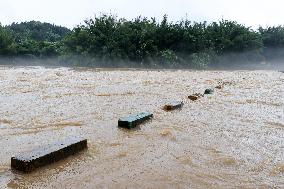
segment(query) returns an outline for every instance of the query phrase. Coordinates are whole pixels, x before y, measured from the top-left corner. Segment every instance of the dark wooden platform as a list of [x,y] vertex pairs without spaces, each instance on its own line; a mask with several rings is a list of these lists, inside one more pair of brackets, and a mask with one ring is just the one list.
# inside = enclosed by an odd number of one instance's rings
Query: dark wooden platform
[[58,161],[75,154],[80,151],[81,151],[86,148],[87,148],[87,140],[85,139],[80,138],[76,137],[70,137],[60,141],[56,142],[56,143],[44,146],[29,152],[24,153],[11,158],[11,167],[14,169],[27,173],[32,171],[38,168]]
[[163,109],[166,111],[169,111],[179,109],[183,107],[184,103],[181,101],[174,101],[170,103],[165,105]]
[[127,117],[121,118],[118,120],[118,126],[121,127],[129,129],[133,128],[147,120],[152,118],[153,116],[153,114],[146,112],[142,112],[144,113],[134,114],[136,115],[131,115]]

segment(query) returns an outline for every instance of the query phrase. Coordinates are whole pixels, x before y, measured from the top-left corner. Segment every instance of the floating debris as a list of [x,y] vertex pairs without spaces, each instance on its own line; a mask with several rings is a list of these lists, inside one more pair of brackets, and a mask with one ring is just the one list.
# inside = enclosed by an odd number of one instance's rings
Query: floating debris
[[134,114],[136,115],[131,115],[127,117],[121,118],[118,120],[118,126],[121,127],[129,129],[133,128],[147,120],[152,118],[153,116],[153,114],[146,112],[142,112],[144,113]]
[[76,153],[83,150],[83,149],[87,148],[87,139],[84,139],[75,137],[71,137],[56,143],[41,147],[30,152],[27,152],[11,158],[11,167],[14,169],[27,173],[32,171],[40,167],[56,162]]
[[169,111],[182,108],[184,104],[182,101],[174,101],[170,103],[165,105],[163,109],[166,111]]

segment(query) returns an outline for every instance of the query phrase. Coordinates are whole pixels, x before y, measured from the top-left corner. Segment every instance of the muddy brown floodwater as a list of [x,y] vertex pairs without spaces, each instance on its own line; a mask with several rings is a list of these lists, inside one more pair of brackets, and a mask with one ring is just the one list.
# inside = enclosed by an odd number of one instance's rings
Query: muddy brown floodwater
[[[284,188],[284,74],[276,71],[231,71],[127,70],[81,69],[30,67],[0,67],[0,188],[166,188]],[[88,139],[88,149],[55,164],[41,168],[30,174],[23,174],[10,169],[10,160],[12,156],[70,136],[80,136]],[[154,118],[132,131],[117,128],[117,122],[120,117],[144,111],[153,112]],[[227,84],[221,89],[216,89],[214,95],[207,95],[195,101],[188,100],[187,95],[204,92],[206,88],[217,86],[224,82]],[[170,112],[163,111],[163,105],[174,100],[184,100],[183,109]]]

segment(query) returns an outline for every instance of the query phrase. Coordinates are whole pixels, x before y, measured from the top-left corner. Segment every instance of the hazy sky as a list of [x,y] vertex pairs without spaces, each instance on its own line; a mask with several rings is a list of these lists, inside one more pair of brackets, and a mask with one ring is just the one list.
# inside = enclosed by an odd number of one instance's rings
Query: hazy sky
[[223,18],[237,21],[248,26],[256,27],[260,25],[264,26],[269,25],[284,25],[284,13],[283,9],[284,1],[278,0],[220,0],[0,0],[0,22],[4,25],[16,22],[35,20],[43,21],[62,25],[71,28],[82,22],[84,19],[92,17],[96,14],[97,16],[100,12],[109,13],[111,12],[116,14],[120,17],[124,17],[130,19],[140,15],[151,17],[157,17],[159,20],[164,14],[168,14],[170,20],[175,21],[186,17],[195,21],[215,21]]

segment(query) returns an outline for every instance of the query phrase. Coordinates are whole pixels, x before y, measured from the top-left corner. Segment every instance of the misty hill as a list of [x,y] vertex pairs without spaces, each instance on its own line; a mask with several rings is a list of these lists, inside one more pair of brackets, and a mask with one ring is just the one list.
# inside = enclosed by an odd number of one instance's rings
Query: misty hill
[[30,40],[41,41],[54,42],[62,40],[67,34],[71,32],[68,28],[60,26],[57,26],[53,24],[48,23],[44,23],[37,21],[31,21],[27,22],[17,23],[12,23],[12,24],[5,27],[6,29],[10,30],[16,42],[18,42],[23,41],[28,39]]

